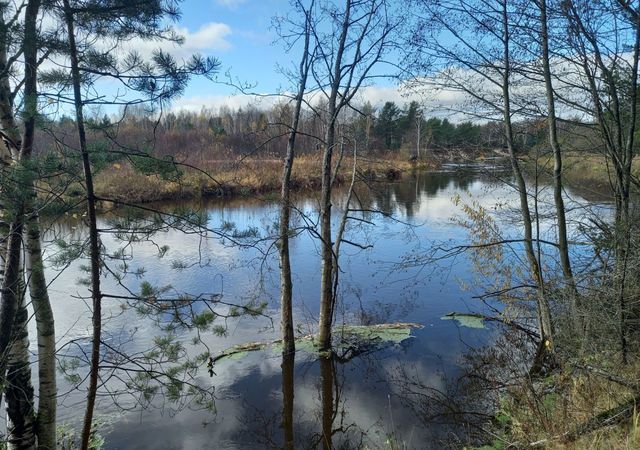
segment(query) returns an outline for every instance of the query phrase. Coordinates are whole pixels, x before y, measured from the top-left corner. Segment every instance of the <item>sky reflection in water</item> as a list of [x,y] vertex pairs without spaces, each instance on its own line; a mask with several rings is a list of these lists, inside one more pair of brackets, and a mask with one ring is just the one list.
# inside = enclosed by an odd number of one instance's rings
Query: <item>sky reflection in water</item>
[[[481,170],[407,174],[400,183],[376,183],[373,191],[360,197],[369,207],[385,212],[365,217],[376,224],[352,223],[347,239],[373,247],[367,250],[343,245],[341,282],[338,321],[350,323],[415,322],[425,326],[412,332],[412,340],[343,362],[320,361],[303,353],[296,356],[295,364],[283,364],[280,355],[271,351],[251,353],[242,360],[220,362],[212,379],[204,371],[200,382],[215,385],[217,393],[217,413],[185,410],[172,415],[170,408],[116,413],[112,401],[104,397],[97,411],[109,420],[104,429],[108,449],[284,448],[285,436],[293,437],[294,448],[313,448],[327,446],[321,431],[331,429],[335,448],[385,447],[385,441],[395,437],[409,448],[440,448],[447,432],[463,433],[459,424],[423,423],[406,392],[407,374],[427,386],[444,392],[460,372],[460,356],[469,349],[486,344],[491,337],[490,331],[458,327],[457,322],[439,320],[445,313],[470,310],[490,313],[486,306],[471,297],[483,291],[474,282],[473,265],[465,255],[430,266],[402,267],[397,264],[405,259],[426,254],[434,243],[461,244],[467,241],[467,231],[451,219],[462,215],[451,199],[458,194],[463,198],[459,205],[475,201],[490,210],[501,204],[499,222],[506,236],[515,228],[508,210],[517,205],[514,191],[490,176],[496,169],[487,167]],[[173,231],[157,236],[156,241],[171,247],[164,258],[158,258],[157,248],[149,244],[135,244],[133,265],[146,268],[146,279],[153,284],[171,284],[176,290],[194,293],[221,293],[226,301],[238,303],[248,299],[267,300],[273,323],[265,318],[228,321],[228,337],[205,336],[206,343],[214,353],[239,343],[277,339],[279,277],[276,253],[264,258],[256,249],[240,249],[219,241]],[[318,311],[320,271],[318,242],[305,231],[291,242],[295,316],[300,332],[310,332]],[[76,263],[52,282],[52,293],[58,338],[63,342],[90,335],[90,313],[85,303],[69,296],[87,293],[76,282],[80,275]],[[272,201],[209,201],[206,206],[211,227],[220,227],[224,221],[234,223],[240,231],[255,226],[264,237],[277,218],[277,203]],[[159,333],[149,321],[139,319],[133,312],[123,312],[114,300],[105,300],[105,331],[108,339],[116,341],[133,337],[126,345],[130,351],[145,349]],[[84,391],[71,393],[61,399],[60,420],[72,422],[79,419]],[[54,224],[45,238],[80,236],[84,231],[81,224],[72,220]],[[317,213],[315,196],[299,198],[296,205],[312,222]],[[178,272],[170,266],[173,260],[196,265]],[[103,237],[106,248],[116,248],[111,236]],[[106,281],[105,290],[115,290],[114,282]],[[336,197],[335,212],[342,210],[342,202]],[[286,409],[283,423],[283,404],[293,408]],[[61,383],[60,392],[69,387]]]

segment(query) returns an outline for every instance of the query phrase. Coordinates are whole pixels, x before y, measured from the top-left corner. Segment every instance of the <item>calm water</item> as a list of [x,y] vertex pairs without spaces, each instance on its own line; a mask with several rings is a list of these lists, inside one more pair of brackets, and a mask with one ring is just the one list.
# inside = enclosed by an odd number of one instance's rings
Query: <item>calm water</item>
[[[364,220],[350,223],[347,239],[370,247],[365,250],[343,244],[338,321],[354,324],[418,322],[425,328],[412,330],[412,339],[355,358],[347,362],[319,360],[305,353],[297,354],[295,364],[283,364],[277,351],[254,352],[241,359],[219,361],[211,378],[204,367],[197,380],[201,385],[216,387],[216,412],[154,398],[150,408],[140,409],[135,394],[120,393],[109,396],[107,391],[122,388],[124,374],[104,368],[102,374],[105,387],[97,409],[107,449],[283,448],[285,436],[293,437],[295,448],[327,447],[321,436],[330,429],[334,448],[389,448],[388,440],[394,439],[406,448],[439,448],[469,431],[464,423],[442,414],[448,407],[433,402],[433,393],[454,396],[464,354],[491,341],[497,329],[471,329],[440,317],[454,311],[472,311],[490,314],[490,306],[472,297],[483,292],[487,278],[466,255],[427,264],[406,264],[429,255],[435,245],[450,247],[468,242],[468,230],[456,222],[465,218],[461,205],[475,202],[488,210],[507,238],[518,228],[511,208],[516,205],[515,193],[494,177],[501,172],[494,166],[482,166],[460,171],[408,174],[398,183],[375,183],[371,191],[360,193],[364,208],[384,213],[352,214]],[[265,239],[254,248],[239,248],[228,241],[171,231],[154,236],[154,242],[138,243],[126,249],[133,255],[129,269],[145,268],[144,278],[126,277],[122,283],[135,291],[143,279],[155,285],[171,285],[173,292],[222,294],[223,301],[240,304],[252,299],[268,302],[267,317],[226,320],[228,334],[222,338],[206,332],[200,337],[214,355],[237,343],[278,339],[278,263],[272,241]],[[90,311],[84,299],[87,290],[76,282],[82,275],[78,263],[61,272],[48,269],[61,354],[76,356],[89,349]],[[319,245],[311,232],[302,230],[291,244],[296,325],[300,334],[312,332],[319,308]],[[238,230],[254,229],[260,237],[268,237],[277,218],[277,203],[265,200],[212,201],[200,206],[206,211],[210,229],[233,223]],[[130,354],[148,349],[160,332],[150,320],[144,319],[115,300],[105,299],[105,340],[113,348]],[[76,425],[83,411],[84,385],[78,391],[67,381],[61,380],[60,421]],[[45,239],[79,239],[86,233],[79,219],[71,217],[50,226]],[[310,194],[296,201],[301,214],[294,221],[299,227],[317,222],[317,199]],[[110,278],[105,278],[105,292],[120,294],[124,291]],[[120,246],[111,235],[102,237],[106,248],[111,251]],[[578,223],[581,206],[590,204],[576,196],[574,218]],[[336,217],[344,206],[339,194],[334,202]],[[193,334],[178,331],[178,338],[188,343]],[[158,257],[158,244],[170,247],[163,258]],[[549,204],[540,203],[541,213],[549,210]],[[193,355],[204,348],[187,347]],[[118,359],[107,351],[105,360]],[[188,267],[176,271],[176,262]],[[463,201],[453,202],[458,194]]]

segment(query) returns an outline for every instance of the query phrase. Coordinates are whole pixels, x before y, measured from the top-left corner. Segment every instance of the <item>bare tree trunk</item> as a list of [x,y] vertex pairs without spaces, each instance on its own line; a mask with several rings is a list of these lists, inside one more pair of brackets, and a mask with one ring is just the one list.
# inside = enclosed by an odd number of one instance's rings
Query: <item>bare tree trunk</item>
[[86,188],[87,204],[87,210],[89,229],[91,271],[91,287],[93,311],[92,323],[93,329],[89,384],[88,388],[86,409],[82,433],[81,450],[88,450],[92,431],[92,427],[99,373],[101,338],[101,307],[102,295],[100,287],[100,248],[99,233],[97,227],[97,222],[92,172],[88,150],[83,115],[83,104],[81,90],[81,81],[77,48],[74,31],[74,20],[73,13],[68,0],[63,0],[67,28],[73,85],[76,119]]
[[511,160],[512,170],[518,190],[524,230],[524,246],[532,275],[536,283],[538,292],[536,308],[538,317],[538,323],[541,340],[540,349],[544,350],[547,346],[551,350],[553,339],[553,332],[550,309],[547,301],[543,277],[540,264],[535,254],[533,239],[532,222],[525,181],[521,170],[515,150],[511,115],[510,84],[510,39],[509,20],[507,8],[507,0],[502,0],[502,16],[504,55],[504,62],[502,86],[504,106],[503,115],[506,142]]
[[[331,227],[331,198],[332,190],[331,183],[333,146],[335,145],[335,125],[332,120],[327,131],[325,141],[326,141],[323,162],[320,221],[321,227],[321,245],[322,249],[321,254],[322,263],[321,276],[321,286],[320,309],[318,343],[321,350],[329,350],[331,347],[331,330],[333,319],[333,249]],[[331,114],[335,114],[334,110]]]
[[619,338],[622,363],[628,360],[626,287],[630,239],[630,188],[632,175],[631,171],[634,154],[634,144],[637,110],[638,68],[640,52],[640,16],[636,5],[618,0],[619,5],[630,15],[635,37],[630,73],[631,77],[628,107],[628,117],[623,116],[621,96],[620,92],[625,89],[619,80],[616,70],[609,65],[608,48],[603,48],[599,42],[597,32],[584,22],[577,5],[569,1],[567,10],[572,37],[576,37],[574,45],[588,85],[587,89],[593,101],[593,109],[589,112],[595,116],[606,150],[605,156],[612,162],[615,176],[614,192],[615,206],[615,259],[616,263],[614,284],[619,312]]
[[357,145],[354,141],[352,176],[352,177],[347,195],[346,197],[344,209],[338,228],[336,235],[336,240],[334,246],[334,268],[333,266],[334,273],[333,278],[334,278],[332,310],[335,310],[337,299],[340,267],[339,262],[340,249],[344,236],[349,215],[349,208],[352,197],[353,197],[357,173]]
[[416,155],[418,159],[421,159],[421,152],[420,147],[421,143],[422,121],[422,116],[420,113],[416,119]]
[[295,341],[293,319],[293,287],[290,260],[289,242],[290,216],[291,207],[290,202],[290,179],[294,156],[293,141],[296,137],[290,137],[295,133],[291,132],[289,140],[282,184],[280,212],[280,221],[279,225],[280,229],[279,248],[280,255],[281,317],[281,328],[283,343],[283,355],[291,354],[295,352]]
[[[40,241],[40,232],[37,214],[35,210],[35,188],[32,182],[27,188],[25,212],[30,216],[27,226],[25,265],[27,269],[30,296],[36,318],[38,334],[39,390],[39,398],[37,418],[37,430],[38,449],[54,449],[56,445],[56,382],[55,337],[54,321],[45,280]],[[7,150],[3,157],[4,166],[11,165],[11,158],[17,161],[21,140],[15,120],[14,111],[10,88],[7,60],[6,40],[4,37],[0,46],[0,69],[3,73],[0,77],[0,118]],[[18,351],[15,355],[22,355],[28,365],[28,354]],[[6,248],[0,248],[4,260]],[[0,270],[4,272],[4,263]]]
[[29,338],[27,327],[29,316],[25,303],[24,284],[20,283],[21,289],[20,298],[15,320],[11,345],[8,354],[5,393],[6,391],[8,448],[11,450],[36,449],[36,419],[34,409],[34,391],[31,381],[31,371],[29,357]]
[[333,288],[333,248],[331,226],[332,164],[333,151],[336,141],[335,137],[338,109],[337,104],[342,74],[342,62],[347,36],[349,29],[351,13],[351,0],[347,0],[333,68],[333,76],[328,104],[328,116],[329,120],[325,135],[324,151],[322,171],[322,179],[320,221],[321,229],[320,233],[322,250],[321,255],[322,263],[321,276],[320,309],[318,343],[321,350],[329,350],[331,346],[331,330],[334,312],[332,306],[334,301]]
[[291,176],[295,155],[295,144],[301,111],[311,60],[309,52],[311,17],[313,6],[313,1],[309,9],[305,11],[305,28],[303,53],[299,67],[299,73],[300,77],[298,91],[295,100],[295,107],[287,144],[287,150],[283,172],[281,194],[279,233],[281,302],[281,330],[283,338],[283,355],[295,352],[295,343],[293,319],[293,288],[290,259],[289,242],[291,206]]
[[[622,175],[620,182],[620,189],[622,193],[620,229],[622,235],[617,266],[619,274],[618,302],[620,310],[620,339],[622,362],[626,364],[628,360],[627,329],[627,306],[625,290],[629,260],[629,252],[631,245],[631,218],[629,213],[632,170],[636,128],[638,93],[638,71],[640,59],[640,16],[637,9],[633,9],[632,17],[635,34],[635,38],[633,54],[629,106],[629,122],[623,156]],[[620,122],[619,126],[621,133],[625,124]],[[627,9],[632,5],[627,3]]]
[[562,156],[557,131],[557,120],[555,110],[555,102],[550,65],[547,8],[547,0],[539,0],[543,73],[545,84],[548,113],[548,122],[549,140],[554,156],[554,200],[557,220],[558,246],[563,274],[567,287],[566,291],[569,297],[575,332],[583,335],[583,327],[578,304],[579,298],[570,260],[567,234],[566,215],[564,201],[562,195],[563,188],[562,177]]
[[11,67],[8,67],[7,43],[9,31],[4,17],[4,8],[0,7],[0,123],[2,127],[3,134],[2,139],[3,143],[0,146],[0,167],[5,166],[9,166],[13,160],[17,160],[21,144],[19,130],[15,123],[14,114],[14,107],[12,99],[12,93],[9,76]]

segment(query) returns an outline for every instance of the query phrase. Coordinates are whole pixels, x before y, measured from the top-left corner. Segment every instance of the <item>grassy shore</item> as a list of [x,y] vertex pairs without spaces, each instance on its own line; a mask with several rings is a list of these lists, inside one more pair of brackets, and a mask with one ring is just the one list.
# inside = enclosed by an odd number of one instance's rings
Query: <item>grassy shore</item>
[[[155,175],[144,175],[136,171],[127,163],[112,164],[97,175],[95,182],[95,190],[100,197],[135,203],[220,196],[241,196],[272,195],[280,191],[283,161],[279,159],[268,159],[253,158],[240,160],[209,161],[198,165],[198,168],[184,166],[180,167],[181,174],[179,178],[171,180]],[[402,177],[402,173],[414,169],[427,169],[437,167],[437,163],[430,159],[412,162],[405,156],[394,154],[372,157],[358,157],[358,170],[367,177],[394,180]],[[295,191],[314,190],[321,186],[321,160],[319,156],[303,156],[296,158],[292,176],[292,186]],[[345,157],[340,166],[337,179],[339,183],[350,179],[353,162],[351,157]]]
[[[640,413],[633,404],[638,395],[637,391],[612,380],[608,372],[588,369],[592,366],[585,365],[585,370],[570,368],[539,381],[523,380],[523,386],[513,386],[505,397],[501,409],[496,416],[496,422],[504,426],[504,434],[498,432],[492,444],[481,447],[482,450],[512,448],[523,448],[617,450],[640,449]],[[639,366],[634,364],[623,368],[610,369],[614,379],[636,380]]]
[[[610,178],[615,176],[610,165],[608,167],[605,159],[602,155],[591,153],[568,153],[563,155],[563,175],[564,181],[567,186],[584,190],[585,189],[591,190],[595,192],[610,193],[611,189]],[[541,167],[545,174],[551,175],[553,170],[553,159],[552,155],[545,155],[538,158],[537,162],[540,169]],[[632,171],[635,176],[640,175],[640,161],[636,158],[633,163]],[[528,160],[528,165],[532,166],[536,158]]]

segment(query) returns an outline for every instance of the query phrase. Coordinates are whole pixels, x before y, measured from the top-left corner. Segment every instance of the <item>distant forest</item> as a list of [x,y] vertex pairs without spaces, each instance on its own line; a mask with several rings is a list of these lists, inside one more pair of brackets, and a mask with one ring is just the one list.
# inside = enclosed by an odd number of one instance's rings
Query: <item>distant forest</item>
[[[150,153],[158,157],[175,156],[197,163],[216,161],[240,156],[281,157],[285,151],[289,124],[293,111],[289,104],[283,103],[269,108],[250,106],[234,109],[224,106],[216,110],[203,108],[200,112],[182,111],[154,114],[135,106],[119,113],[117,120],[109,116],[87,119],[87,124],[96,136],[112,135],[117,145]],[[411,102],[403,107],[389,100],[379,109],[367,103],[346,113],[341,122],[344,136],[357,145],[360,154],[370,154],[396,152],[423,157],[453,150],[476,151],[502,150],[504,146],[504,134],[502,121],[475,123],[469,121],[455,122],[446,118],[424,116],[417,102]],[[514,130],[519,152],[546,148],[545,119],[515,121]],[[309,154],[320,150],[322,146],[319,140],[325,121],[321,115],[308,112],[302,115],[298,139],[299,153]],[[55,143],[46,135],[66,136],[73,139],[74,119],[64,116],[44,129],[39,151],[55,148]],[[563,125],[560,130],[570,148],[576,149],[587,148],[588,136],[590,129],[586,124]]]

